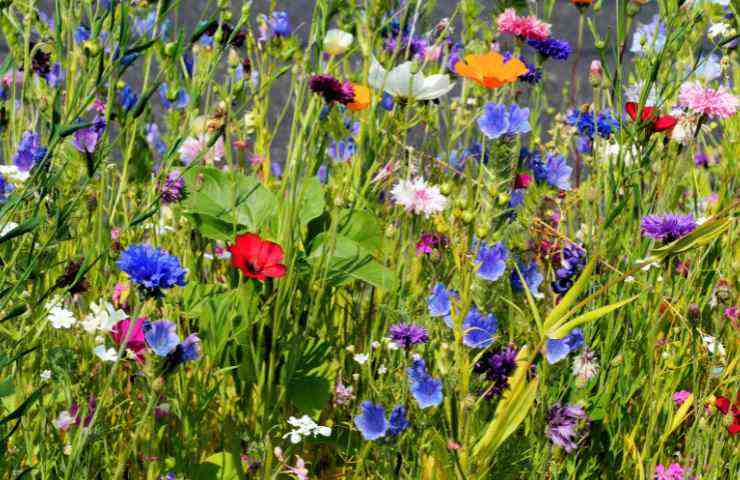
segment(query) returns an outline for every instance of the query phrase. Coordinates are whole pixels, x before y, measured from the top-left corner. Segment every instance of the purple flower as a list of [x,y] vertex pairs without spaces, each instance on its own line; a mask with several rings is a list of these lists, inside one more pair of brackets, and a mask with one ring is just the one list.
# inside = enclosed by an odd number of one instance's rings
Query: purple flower
[[571,188],[570,179],[572,168],[568,166],[567,162],[563,156],[558,154],[547,154],[546,173],[546,180],[549,185],[562,190],[568,190]]
[[526,42],[533,48],[544,58],[553,58],[559,60],[566,60],[571,53],[572,49],[568,42],[564,40],[560,40],[553,38],[546,38],[548,39],[540,40],[533,39]]
[[463,333],[463,344],[472,348],[486,348],[492,344],[494,340],[494,336],[497,330],[497,319],[493,314],[485,315],[479,312],[475,306],[472,306],[465,318],[462,325]]
[[511,271],[510,278],[510,282],[512,289],[516,292],[523,292],[524,288],[519,273],[520,273],[531,293],[535,297],[542,296],[538,290],[538,289],[545,277],[540,273],[537,262],[533,261],[528,265],[526,265],[521,262],[517,262],[519,274],[516,269]]
[[[679,464],[675,463],[671,463],[667,468],[662,464],[657,464],[655,471],[654,480],[688,480],[685,476],[685,471]],[[696,480],[696,477],[693,478]]]
[[708,168],[710,164],[710,160],[708,156],[704,153],[703,152],[699,152],[695,155],[694,160],[695,164],[697,167],[701,167]]
[[429,407],[436,406],[442,403],[443,399],[442,383],[440,379],[433,378],[427,371],[424,360],[419,358],[414,360],[412,366],[406,370],[410,383],[410,391],[421,409],[425,409]]
[[517,350],[512,346],[508,346],[496,351],[488,351],[475,363],[474,370],[477,373],[484,373],[486,378],[491,384],[485,391],[486,398],[490,398],[502,394],[509,386],[508,380],[510,375],[516,370],[516,364]]
[[406,408],[398,404],[392,411],[389,418],[389,429],[388,433],[392,436],[396,436],[403,432],[410,424],[406,416]]
[[508,249],[500,242],[489,247],[482,241],[476,259],[476,263],[480,264],[477,271],[477,275],[482,278],[489,281],[496,281],[503,275],[506,265],[506,261],[509,254]]
[[128,111],[135,106],[138,101],[138,97],[133,91],[129,85],[125,85],[118,93],[118,100],[120,104],[124,111]]
[[356,144],[353,138],[349,137],[347,140],[333,141],[329,146],[327,152],[329,157],[336,163],[341,163],[348,162],[356,154]]
[[54,88],[58,88],[61,84],[64,76],[64,72],[61,67],[61,63],[55,62],[51,67],[48,73],[44,78],[47,82],[50,87]]
[[97,145],[105,130],[106,124],[104,119],[97,115],[93,121],[93,125],[87,128],[77,130],[74,134],[74,138],[72,141],[73,146],[82,153],[94,153]]
[[323,97],[326,102],[330,104],[336,102],[346,105],[354,101],[355,94],[354,89],[349,81],[342,82],[330,75],[324,74],[312,76],[309,81],[309,87],[311,91]]
[[35,164],[43,159],[47,152],[47,148],[40,145],[40,135],[30,131],[25,131],[23,135],[13,159],[13,163],[21,171],[26,172],[30,170]]
[[524,64],[528,70],[525,74],[519,76],[518,80],[526,83],[533,84],[539,83],[542,77],[542,71],[533,64],[529,62],[523,57],[519,57]]
[[678,391],[673,394],[672,398],[676,406],[679,407],[682,405],[691,394],[691,392],[686,390],[680,390],[682,391]]
[[478,118],[477,122],[480,129],[487,138],[492,139],[496,139],[505,136],[511,136],[519,134],[523,134],[531,131],[531,127],[529,123],[529,108],[520,108],[515,104],[508,105],[489,103],[484,106],[484,111],[482,116]]
[[184,188],[185,184],[183,178],[178,170],[170,172],[163,184],[160,184],[160,196],[164,204],[176,203],[182,199],[184,195]]
[[414,324],[395,324],[390,327],[389,331],[393,342],[404,349],[408,349],[417,344],[427,343],[429,340],[428,332],[424,327]]
[[288,13],[284,11],[275,11],[267,21],[267,23],[274,37],[286,37],[291,35],[292,29]]
[[416,248],[417,254],[428,254],[433,252],[437,248],[445,246],[446,242],[446,238],[444,236],[434,233],[423,233],[420,238],[420,240],[415,244]]
[[664,214],[649,215],[642,218],[641,223],[641,232],[643,236],[669,243],[682,237],[692,232],[698,226],[692,215],[685,215],[668,213]]
[[174,350],[180,342],[179,337],[176,332],[176,326],[173,322],[166,320],[161,320],[153,322],[145,321],[142,327],[145,339],[149,347],[159,356],[164,357]]
[[569,453],[576,449],[579,443],[583,441],[588,433],[589,419],[582,407],[575,405],[564,405],[557,403],[549,410],[547,417],[548,424],[545,434],[552,443],[563,448]]
[[378,404],[374,404],[370,401],[366,401],[361,404],[362,413],[354,418],[354,423],[365,440],[371,441],[383,437],[386,433],[389,427],[388,423],[385,417],[385,411],[382,405]]
[[582,329],[578,328],[574,328],[568,335],[561,339],[548,339],[546,342],[546,357],[549,364],[554,364],[567,357],[570,353],[579,349],[584,345],[584,339]]
[[73,36],[75,42],[80,44],[90,39],[91,35],[90,30],[86,27],[80,24],[75,30]]

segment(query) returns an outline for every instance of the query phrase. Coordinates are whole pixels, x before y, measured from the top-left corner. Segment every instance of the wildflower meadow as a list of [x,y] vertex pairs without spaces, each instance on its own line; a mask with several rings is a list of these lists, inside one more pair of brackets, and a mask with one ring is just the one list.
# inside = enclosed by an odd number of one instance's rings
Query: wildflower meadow
[[197,479],[410,479],[437,480],[532,479],[727,480],[740,477],[739,276],[740,72],[737,55],[740,7],[738,0],[269,0],[0,0],[0,479]]

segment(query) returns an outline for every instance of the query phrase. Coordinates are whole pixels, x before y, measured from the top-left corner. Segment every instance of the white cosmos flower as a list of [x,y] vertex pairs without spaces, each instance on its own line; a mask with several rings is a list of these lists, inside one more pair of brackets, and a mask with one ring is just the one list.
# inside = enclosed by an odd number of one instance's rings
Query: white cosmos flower
[[311,436],[315,437],[319,435],[327,437],[331,436],[332,428],[325,426],[320,426],[307,415],[303,415],[300,419],[292,416],[288,418],[288,423],[295,428],[282,437],[284,438],[289,437],[292,444],[296,444],[300,442],[303,437]]
[[412,74],[412,62],[405,62],[388,72],[373,56],[368,78],[369,83],[374,89],[384,91],[392,96],[416,100],[434,100],[448,93],[454,88],[454,83],[447,74],[437,74],[426,77],[421,72]]
[[93,352],[103,361],[108,362],[116,362],[118,359],[117,351],[113,348],[108,348],[106,349],[105,345],[101,344],[94,348]]
[[324,50],[331,55],[339,55],[347,51],[353,42],[354,38],[352,34],[338,29],[332,29],[327,32],[324,41]]
[[353,356],[353,360],[357,362],[358,364],[363,365],[369,360],[369,355],[365,354],[356,354]]
[[0,165],[0,173],[5,177],[12,182],[17,183],[22,183],[26,181],[30,176],[30,171],[21,171],[17,166],[13,165]]

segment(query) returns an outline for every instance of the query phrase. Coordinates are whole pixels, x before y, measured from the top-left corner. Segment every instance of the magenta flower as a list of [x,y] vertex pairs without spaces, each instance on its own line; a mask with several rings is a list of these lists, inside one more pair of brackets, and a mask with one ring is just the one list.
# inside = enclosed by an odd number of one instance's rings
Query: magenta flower
[[148,320],[147,317],[139,317],[132,327],[131,323],[131,319],[122,320],[114,326],[111,333],[111,337],[118,346],[125,343],[127,349],[133,352],[136,356],[137,362],[142,362],[146,348],[146,343],[143,328],[144,322]]
[[680,407],[686,400],[691,394],[692,393],[686,390],[682,390],[674,393],[672,397],[674,402],[677,407]]
[[669,243],[690,233],[698,226],[692,215],[685,215],[669,213],[667,214],[650,215],[643,217],[641,224],[641,231],[643,236]]

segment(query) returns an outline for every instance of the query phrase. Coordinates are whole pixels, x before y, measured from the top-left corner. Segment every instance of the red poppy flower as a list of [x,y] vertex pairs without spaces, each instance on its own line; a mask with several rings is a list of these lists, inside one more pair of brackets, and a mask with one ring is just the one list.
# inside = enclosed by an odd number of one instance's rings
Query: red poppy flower
[[[641,122],[646,122],[653,132],[658,132],[670,130],[677,124],[677,120],[675,117],[668,115],[658,117],[655,115],[654,108],[645,106],[642,110],[641,117]],[[638,104],[634,102],[626,102],[625,109],[633,121],[637,121]]]
[[730,400],[725,397],[722,396],[718,396],[715,400],[715,406],[725,415],[729,412],[730,406]]
[[233,266],[241,270],[245,276],[262,281],[269,277],[272,278],[278,278],[284,276],[287,270],[286,266],[281,263],[284,257],[284,252],[281,246],[271,241],[264,240],[255,234],[248,233],[243,235],[237,236],[235,244],[228,247],[231,254],[231,262]]

